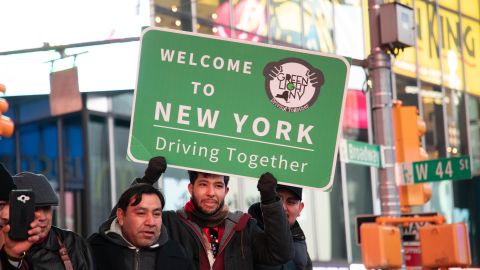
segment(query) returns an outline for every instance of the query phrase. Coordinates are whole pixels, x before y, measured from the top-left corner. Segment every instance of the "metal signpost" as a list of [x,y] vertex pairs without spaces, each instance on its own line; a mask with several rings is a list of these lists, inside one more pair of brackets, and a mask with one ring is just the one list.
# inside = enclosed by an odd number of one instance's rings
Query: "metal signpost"
[[350,64],[345,58],[316,52],[229,40],[203,35],[156,28],[147,28],[142,35],[137,84],[135,92],[128,151],[128,157],[133,161],[146,163],[151,157],[161,155],[166,157],[168,164],[175,167],[256,178],[268,170],[282,182],[328,190],[332,184],[342,110]]
[[420,162],[405,163],[398,165],[400,166],[399,171],[402,184],[406,184],[430,182],[449,180],[462,180],[471,178],[470,160],[470,156],[461,156],[463,157],[442,158],[442,159],[419,161]]

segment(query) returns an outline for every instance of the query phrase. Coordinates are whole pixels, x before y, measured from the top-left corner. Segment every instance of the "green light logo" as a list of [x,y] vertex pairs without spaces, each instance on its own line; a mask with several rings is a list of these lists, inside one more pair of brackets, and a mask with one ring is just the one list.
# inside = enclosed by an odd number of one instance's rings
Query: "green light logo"
[[272,103],[278,108],[287,112],[298,112],[306,110],[314,104],[320,93],[320,89],[324,82],[324,77],[322,71],[313,67],[308,63],[303,60],[296,58],[289,58],[276,62],[271,62],[266,65],[263,71],[265,78],[265,88],[267,95]]

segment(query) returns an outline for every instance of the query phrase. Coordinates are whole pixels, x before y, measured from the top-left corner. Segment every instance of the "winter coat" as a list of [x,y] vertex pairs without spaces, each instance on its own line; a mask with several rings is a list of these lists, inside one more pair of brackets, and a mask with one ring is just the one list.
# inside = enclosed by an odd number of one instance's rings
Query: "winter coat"
[[196,269],[231,270],[254,270],[254,264],[261,263],[275,265],[284,263],[292,259],[294,255],[292,236],[291,235],[287,220],[280,201],[261,206],[265,214],[265,220],[267,230],[263,231],[256,225],[256,221],[249,214],[245,214],[241,212],[229,213],[224,223],[225,229],[220,243],[220,247],[214,264],[211,269],[207,254],[208,247],[204,246],[202,239],[203,235],[200,227],[191,221],[184,210],[170,211],[163,212],[163,222],[167,229],[170,237],[183,245],[187,253],[187,257],[193,261]]
[[[259,264],[255,266],[255,270],[312,270],[312,263],[309,255],[307,250],[306,239],[303,231],[297,221],[296,221],[290,228],[293,240],[295,251],[295,256],[293,259],[282,265],[271,266]],[[260,207],[260,202],[252,205],[249,209],[249,213],[257,220],[257,224],[260,228],[264,227],[262,213]]]
[[[58,239],[62,242],[66,249],[74,270],[89,270],[94,269],[92,254],[86,241],[80,236],[73,232],[52,226],[47,238],[41,243],[32,245],[22,263],[26,263],[29,267],[28,270],[64,270],[65,266],[59,252],[60,250],[60,246]],[[9,263],[3,250],[1,254],[2,265],[4,270],[11,269],[18,269]]]
[[89,237],[88,241],[91,245],[92,251],[97,269],[102,270],[120,270],[124,269],[141,270],[157,269],[168,270],[170,269],[175,270],[193,269],[191,261],[186,258],[184,249],[176,242],[169,239],[167,231],[162,225],[160,237],[157,242],[147,248],[137,248],[133,246],[124,239],[115,218],[111,218],[101,225],[99,232]]

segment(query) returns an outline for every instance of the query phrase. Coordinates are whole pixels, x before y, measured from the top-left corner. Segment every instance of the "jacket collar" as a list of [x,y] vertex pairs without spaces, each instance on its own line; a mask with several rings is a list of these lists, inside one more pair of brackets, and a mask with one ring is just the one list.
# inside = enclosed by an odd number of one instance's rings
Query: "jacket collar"
[[45,249],[56,252],[56,251],[60,250],[60,248],[57,237],[57,234],[55,233],[56,227],[52,226],[46,238],[41,242],[37,244],[37,243],[32,246],[32,248],[40,248]]
[[[224,231],[222,238],[220,242],[221,244],[224,243],[229,236],[233,230],[242,230],[245,226],[246,222],[242,222],[242,218],[245,214],[245,213],[238,211],[234,212],[229,212],[225,220],[224,225],[225,230]],[[198,235],[202,235],[202,232],[200,227],[195,223],[191,221],[188,217],[188,215],[185,209],[180,209],[176,211],[178,215],[189,222],[194,226],[197,231]],[[241,226],[241,228],[237,227],[237,225]]]
[[303,231],[298,222],[299,221],[295,221],[295,222],[290,228],[293,239],[297,241],[305,240],[306,238]]

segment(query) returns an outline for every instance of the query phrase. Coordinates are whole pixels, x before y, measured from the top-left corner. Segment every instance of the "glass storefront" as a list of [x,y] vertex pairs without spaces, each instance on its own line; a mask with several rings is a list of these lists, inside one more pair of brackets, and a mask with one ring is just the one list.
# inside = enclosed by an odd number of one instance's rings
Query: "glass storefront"
[[[397,97],[406,105],[416,105],[426,124],[426,131],[423,144],[430,159],[469,155],[471,159],[472,173],[473,180],[479,174],[478,165],[478,136],[480,132],[477,124],[478,114],[478,97],[480,86],[479,43],[480,12],[479,1],[446,1],[406,0],[401,2],[414,8],[417,34],[416,47],[407,49],[394,60],[394,70],[397,75],[396,80]],[[477,254],[479,242],[476,231],[478,231],[478,216],[472,204],[478,204],[478,200],[466,196],[468,186],[474,189],[475,185],[470,180],[453,182],[447,181],[432,184],[433,195],[431,201],[426,205],[424,210],[438,212],[446,216],[448,222],[466,221],[469,227],[472,254]],[[478,265],[479,260],[478,256],[474,256],[473,261]]]

